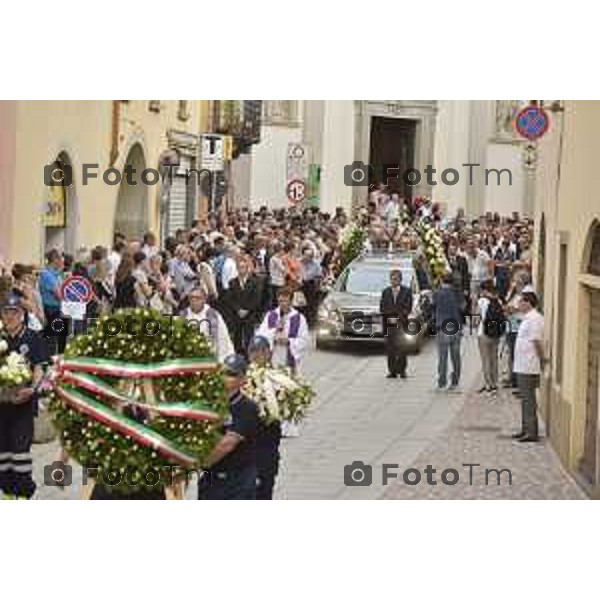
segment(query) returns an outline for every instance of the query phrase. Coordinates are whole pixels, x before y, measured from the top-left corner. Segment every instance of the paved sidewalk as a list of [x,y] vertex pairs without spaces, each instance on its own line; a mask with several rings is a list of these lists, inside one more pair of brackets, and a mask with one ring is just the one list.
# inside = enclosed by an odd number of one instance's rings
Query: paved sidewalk
[[[586,499],[585,495],[563,468],[546,438],[542,438],[541,443],[518,443],[509,437],[520,422],[520,402],[506,389],[496,398],[480,396],[471,389],[466,396],[465,403],[446,431],[441,434],[416,459],[413,466],[423,472],[421,483],[412,487],[401,480],[403,471],[399,471],[400,481],[393,480],[382,497],[388,499]],[[454,468],[459,472],[460,480],[456,485],[444,485],[441,480],[441,472],[447,468]],[[438,471],[433,477],[439,482],[436,486],[428,485],[423,469],[429,464]],[[500,486],[496,474],[490,472],[486,486],[486,469],[510,469],[512,476],[512,486],[508,482],[508,472],[502,473]],[[481,467],[461,467],[470,463],[478,463]]]

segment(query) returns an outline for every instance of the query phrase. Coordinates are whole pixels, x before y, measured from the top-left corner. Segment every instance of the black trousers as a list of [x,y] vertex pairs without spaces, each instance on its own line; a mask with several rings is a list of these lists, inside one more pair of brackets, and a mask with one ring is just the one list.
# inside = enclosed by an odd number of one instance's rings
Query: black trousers
[[204,475],[198,482],[198,500],[252,500],[256,499],[256,485],[257,473],[256,464],[241,469],[222,471],[212,471]]
[[65,349],[69,332],[69,323],[70,319],[65,319],[62,315],[59,309],[52,309],[44,308],[46,323],[43,333],[47,340],[49,355],[63,354]]
[[256,500],[272,500],[274,487],[279,468],[280,456],[279,449],[281,438],[281,422],[275,422],[264,429],[257,441],[257,477]]
[[303,283],[302,290],[305,296],[307,304],[304,308],[304,314],[309,326],[311,326],[315,324],[318,305],[318,297],[319,289],[317,280],[310,280]]
[[388,334],[386,340],[386,350],[388,369],[389,374],[394,375],[399,375],[403,376],[406,374],[407,364],[407,358],[405,350],[402,346],[400,341],[400,337],[402,334],[402,327],[396,328],[391,326],[388,330]]
[[232,340],[236,353],[246,356],[248,346],[254,334],[256,328],[255,323],[238,318],[234,320],[231,328],[233,340]]
[[514,388],[518,387],[518,383],[517,376],[514,372],[513,366],[517,334],[517,331],[510,331],[507,336],[508,347],[509,353],[510,377],[510,382],[512,387]]
[[30,401],[23,404],[0,403],[0,488],[4,494],[10,494],[26,498],[32,498],[36,488],[32,474],[32,464],[31,447],[33,439],[34,423],[34,403]]

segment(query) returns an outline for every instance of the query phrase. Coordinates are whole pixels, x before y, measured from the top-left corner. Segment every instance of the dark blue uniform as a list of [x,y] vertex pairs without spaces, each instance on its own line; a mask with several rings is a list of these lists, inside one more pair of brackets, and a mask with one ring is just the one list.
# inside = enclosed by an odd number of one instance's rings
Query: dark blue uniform
[[[31,498],[35,491],[36,487],[32,477],[32,467],[31,446],[33,439],[34,417],[37,412],[37,398],[34,394],[31,400],[21,404],[0,403],[0,488],[4,494],[12,494],[20,497]],[[48,359],[45,341],[40,335],[24,326],[15,337],[7,336],[8,352],[16,352],[24,356],[32,367],[45,363]]]
[[272,500],[274,486],[276,477],[278,473],[280,456],[279,449],[281,438],[281,421],[277,421],[270,423],[261,423],[257,443],[257,471],[258,475],[257,479],[256,500]]
[[230,417],[225,423],[225,432],[235,432],[244,438],[233,451],[212,467],[209,472],[204,474],[198,484],[198,498],[206,500],[250,500],[256,498],[256,481],[257,477],[256,456],[256,443],[260,425],[257,405],[238,391],[230,399]]

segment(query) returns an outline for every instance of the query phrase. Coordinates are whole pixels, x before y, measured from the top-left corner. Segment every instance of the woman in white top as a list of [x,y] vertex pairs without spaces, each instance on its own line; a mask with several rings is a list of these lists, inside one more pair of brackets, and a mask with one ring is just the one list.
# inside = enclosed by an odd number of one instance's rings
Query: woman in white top
[[478,310],[480,319],[477,333],[479,349],[484,380],[484,385],[477,393],[483,393],[496,394],[498,390],[498,367],[499,337],[487,335],[485,324],[487,313],[490,306],[491,302],[499,302],[492,281],[488,281],[481,285],[481,295],[478,300]]

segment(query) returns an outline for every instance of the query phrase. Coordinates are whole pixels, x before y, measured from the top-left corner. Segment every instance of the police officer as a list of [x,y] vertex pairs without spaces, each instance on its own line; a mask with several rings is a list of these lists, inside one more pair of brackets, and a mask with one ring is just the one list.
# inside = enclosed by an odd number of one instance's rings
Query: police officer
[[245,359],[238,355],[229,355],[224,361],[225,386],[229,395],[230,409],[230,416],[225,423],[225,433],[209,455],[198,482],[198,498],[206,500],[252,500],[256,498],[256,480],[257,476],[256,459],[256,442],[259,429],[259,416],[256,404],[241,393],[248,365]]
[[[268,422],[261,421],[257,442],[257,481],[256,500],[272,500],[274,487],[279,468],[280,455],[279,450],[282,432],[280,420]],[[251,341],[248,347],[248,354],[250,362],[261,367],[270,367],[271,351],[268,339],[262,336],[255,336]]]
[[6,356],[14,352],[22,355],[30,365],[33,374],[32,381],[25,387],[18,389],[10,401],[0,403],[0,489],[3,493],[4,498],[20,498],[31,499],[36,488],[32,475],[32,462],[31,449],[34,427],[34,417],[37,411],[37,399],[36,386],[43,376],[42,365],[48,360],[45,340],[37,333],[26,326],[25,318],[26,314],[19,296],[12,294],[2,303],[0,314],[4,328],[7,347]]

